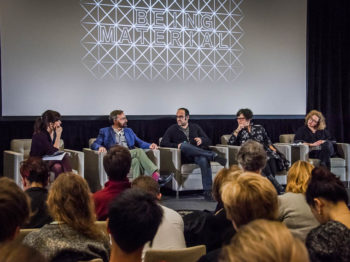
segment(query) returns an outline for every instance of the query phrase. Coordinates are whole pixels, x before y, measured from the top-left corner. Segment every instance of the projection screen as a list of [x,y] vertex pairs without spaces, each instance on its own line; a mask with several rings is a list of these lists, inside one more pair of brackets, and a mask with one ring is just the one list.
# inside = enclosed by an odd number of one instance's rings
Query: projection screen
[[4,116],[40,115],[45,109],[54,109],[65,115],[104,115],[117,108],[123,109],[128,115],[173,115],[178,107],[187,107],[192,114],[213,115],[231,114],[241,107],[249,107],[257,114],[298,115],[306,112],[306,0],[120,0],[30,0],[1,0],[0,5],[0,19],[2,80],[2,111]]

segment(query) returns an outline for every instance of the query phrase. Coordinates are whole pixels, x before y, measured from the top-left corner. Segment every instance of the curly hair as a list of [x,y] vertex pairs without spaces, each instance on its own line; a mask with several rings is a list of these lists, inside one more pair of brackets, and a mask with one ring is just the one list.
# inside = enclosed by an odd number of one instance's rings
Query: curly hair
[[324,115],[319,111],[315,110],[312,110],[306,115],[305,120],[305,125],[307,125],[308,120],[314,115],[318,117],[319,119],[319,120],[316,127],[317,130],[324,130],[326,128],[326,124]]

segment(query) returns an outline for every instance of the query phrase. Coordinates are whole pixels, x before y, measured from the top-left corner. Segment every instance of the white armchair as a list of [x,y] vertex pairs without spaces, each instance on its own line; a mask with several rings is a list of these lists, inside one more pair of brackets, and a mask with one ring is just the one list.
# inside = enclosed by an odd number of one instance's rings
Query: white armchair
[[[224,146],[228,147],[229,151],[229,163],[230,165],[234,165],[234,164],[238,165],[237,158],[238,153],[240,149],[240,146],[228,145],[228,142],[232,134],[229,134],[221,136],[221,145]],[[274,145],[286,158],[291,163],[292,158],[291,155],[291,147],[289,144],[281,143],[274,143]],[[285,171],[278,172],[275,177],[278,182],[282,185],[286,185],[287,181],[287,171],[283,170]]]
[[[90,148],[92,143],[97,139],[92,137],[89,141],[89,148],[84,148],[83,150],[85,159],[84,164],[85,162],[85,178],[88,182],[89,185],[92,192],[96,192],[105,186],[103,185],[108,181],[108,177],[104,169],[103,164],[103,158],[106,153],[97,153],[99,152]],[[146,149],[146,154],[155,165],[160,169],[160,154],[159,150],[154,150]],[[129,172],[128,177],[129,179],[133,179],[132,172]]]
[[[20,172],[20,163],[28,158],[29,156],[31,145],[32,139],[12,139],[10,146],[10,150],[5,150],[3,154],[4,160],[4,175],[12,179],[20,186],[22,186]],[[64,142],[61,138],[60,145],[60,150],[62,150],[69,153],[69,159],[73,170],[82,176],[84,176],[84,157],[83,152],[68,149],[64,149]]]

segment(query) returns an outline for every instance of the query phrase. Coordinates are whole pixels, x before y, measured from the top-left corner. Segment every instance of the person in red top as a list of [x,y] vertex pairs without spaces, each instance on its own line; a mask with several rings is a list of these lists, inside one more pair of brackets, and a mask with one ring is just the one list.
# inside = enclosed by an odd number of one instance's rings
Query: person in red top
[[98,221],[99,220],[106,220],[108,215],[108,207],[110,202],[123,191],[131,186],[127,176],[130,170],[131,164],[131,156],[129,150],[125,147],[118,145],[114,145],[103,158],[103,165],[109,179],[106,183],[103,189],[93,194],[93,198],[95,203],[95,208]]

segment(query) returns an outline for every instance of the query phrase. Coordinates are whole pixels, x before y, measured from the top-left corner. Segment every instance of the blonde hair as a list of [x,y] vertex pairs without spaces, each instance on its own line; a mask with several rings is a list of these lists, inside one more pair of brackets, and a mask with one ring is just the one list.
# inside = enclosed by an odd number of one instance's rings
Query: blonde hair
[[221,262],[248,262],[252,261],[267,262],[290,262],[309,261],[308,253],[304,244],[298,239],[294,237],[286,226],[281,222],[258,219],[241,228],[235,235],[231,241],[231,244],[223,248],[220,259]]
[[315,110],[312,110],[306,115],[305,120],[305,125],[307,125],[308,120],[314,115],[318,117],[319,119],[319,120],[316,127],[317,130],[322,130],[326,128],[326,124],[324,115],[319,111]]
[[90,195],[91,193],[87,182],[81,177],[71,172],[67,172],[59,175],[52,185],[49,192],[47,201],[48,209],[52,217],[57,221],[63,222],[77,231],[93,239],[100,239],[104,236],[95,223],[96,219],[94,205],[93,201]]
[[308,162],[299,160],[292,165],[288,172],[287,181],[286,192],[299,193],[305,193],[307,189],[308,184],[311,178],[311,173],[314,167],[313,165]]
[[219,203],[222,203],[221,196],[220,197],[221,191],[220,193],[222,186],[225,182],[231,175],[235,175],[238,171],[238,173],[242,173],[243,172],[238,165],[231,165],[229,169],[225,168],[222,168],[216,175],[213,182],[212,191],[213,198]]
[[227,214],[227,218],[234,222],[237,227],[241,226],[248,223],[253,220],[261,218],[268,219],[277,219],[278,213],[278,199],[276,190],[268,179],[258,174],[249,172],[245,172],[236,177],[234,181],[228,181],[223,185],[221,197]]

